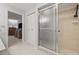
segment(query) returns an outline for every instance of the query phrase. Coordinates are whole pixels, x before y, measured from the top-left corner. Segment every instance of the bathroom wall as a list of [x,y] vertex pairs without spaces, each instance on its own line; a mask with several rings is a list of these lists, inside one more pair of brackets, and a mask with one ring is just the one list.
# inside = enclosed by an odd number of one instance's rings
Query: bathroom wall
[[[78,53],[79,51],[79,23],[77,24],[78,23],[73,23],[74,18],[75,20],[74,16],[76,7],[76,4],[70,4],[62,3],[64,4],[59,4],[59,10],[58,8],[59,14],[58,12],[59,18],[59,26],[60,32],[58,33],[59,35],[59,52],[65,53],[68,54]],[[79,18],[75,18],[77,19],[79,19]]]

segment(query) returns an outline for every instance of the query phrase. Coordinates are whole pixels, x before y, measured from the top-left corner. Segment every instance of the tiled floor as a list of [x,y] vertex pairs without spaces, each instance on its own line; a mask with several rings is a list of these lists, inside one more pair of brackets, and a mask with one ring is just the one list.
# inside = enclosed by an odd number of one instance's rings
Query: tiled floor
[[[22,43],[21,39],[17,39],[14,37],[9,37],[9,41],[10,40],[14,41],[12,42],[8,44],[11,44],[7,50],[0,52],[0,54],[5,55],[53,55],[53,54],[44,50],[40,49],[37,48],[33,46],[28,43]],[[14,44],[12,43],[14,42]],[[14,39],[15,39],[16,40],[14,40]]]

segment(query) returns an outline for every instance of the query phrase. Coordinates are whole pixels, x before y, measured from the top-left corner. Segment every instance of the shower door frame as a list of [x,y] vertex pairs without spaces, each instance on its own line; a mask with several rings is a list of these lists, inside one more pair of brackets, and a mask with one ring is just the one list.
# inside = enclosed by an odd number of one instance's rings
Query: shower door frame
[[[56,33],[55,38],[56,38],[55,41],[56,45],[55,43],[55,49],[54,53],[55,51],[58,55],[58,50],[59,52],[58,47],[59,49],[58,42],[58,4],[53,4],[49,6],[42,9],[43,10],[49,9],[55,7],[55,16],[56,14],[55,21],[55,35]],[[44,48],[53,52],[53,51],[40,45],[40,18],[39,7],[38,9],[38,47],[40,47],[40,46]]]

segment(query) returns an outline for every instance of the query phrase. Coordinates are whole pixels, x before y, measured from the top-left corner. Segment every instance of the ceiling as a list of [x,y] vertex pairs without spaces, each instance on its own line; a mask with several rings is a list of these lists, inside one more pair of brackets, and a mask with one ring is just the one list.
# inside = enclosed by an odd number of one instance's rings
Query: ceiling
[[59,4],[58,8],[60,9],[57,10],[61,11],[72,8],[76,7],[77,4],[75,3],[61,3],[63,4]]
[[[9,3],[7,4],[17,8],[21,10],[27,11],[31,9],[33,9],[41,5],[44,5],[46,3]],[[73,7],[77,4],[73,3],[61,3],[63,4],[59,4],[59,10],[65,9],[68,8]]]
[[41,5],[42,4],[44,3],[8,3],[8,5],[10,5],[22,10],[27,11],[33,8],[37,8],[36,7]]
[[22,20],[22,16],[18,14],[8,11],[8,19],[11,19]]

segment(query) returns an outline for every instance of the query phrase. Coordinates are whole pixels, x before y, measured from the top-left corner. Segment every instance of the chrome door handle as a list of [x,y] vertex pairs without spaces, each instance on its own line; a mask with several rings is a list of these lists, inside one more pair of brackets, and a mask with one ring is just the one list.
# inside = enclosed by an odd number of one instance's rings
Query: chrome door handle
[[57,31],[60,32],[60,30]]

